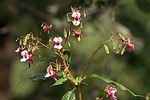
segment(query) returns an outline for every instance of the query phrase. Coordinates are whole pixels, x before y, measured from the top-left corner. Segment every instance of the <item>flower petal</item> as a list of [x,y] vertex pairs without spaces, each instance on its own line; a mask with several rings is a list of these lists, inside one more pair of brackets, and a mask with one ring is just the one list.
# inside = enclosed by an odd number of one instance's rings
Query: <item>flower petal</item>
[[45,76],[46,77],[50,77],[51,76],[48,72]]
[[20,62],[24,62],[28,60],[27,58],[24,58],[20,59]]

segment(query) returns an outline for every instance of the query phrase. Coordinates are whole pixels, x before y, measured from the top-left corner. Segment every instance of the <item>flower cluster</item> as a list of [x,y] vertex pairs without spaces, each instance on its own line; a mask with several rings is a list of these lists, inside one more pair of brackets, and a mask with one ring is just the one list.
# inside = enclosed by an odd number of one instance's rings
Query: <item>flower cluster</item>
[[[86,70],[87,66],[96,53],[103,47],[104,47],[107,54],[109,54],[109,46],[106,45],[110,42],[113,49],[114,51],[116,47],[117,49],[116,53],[124,54],[126,48],[127,46],[128,51],[132,51],[130,50],[134,49],[134,44],[130,41],[130,37],[125,37],[119,33],[116,34],[111,36],[109,40],[106,41],[96,49],[93,53],[90,58],[85,65],[80,76],[78,77],[74,77],[71,72],[69,68],[70,68],[70,58],[71,53],[68,49],[70,46],[71,36],[77,40],[80,41],[80,37],[83,36],[82,33],[82,17],[83,13],[77,8],[73,8],[71,7],[72,12],[67,14],[68,24],[69,22],[69,28],[64,28],[64,40],[63,37],[58,35],[57,36],[51,32],[53,34],[49,34],[51,30],[52,26],[52,24],[42,23],[41,27],[44,33],[48,33],[50,37],[48,42],[37,37],[34,37],[32,32],[29,33],[24,36],[22,36],[16,40],[18,41],[19,39],[19,46],[16,50],[15,52],[21,55],[23,57],[19,60],[22,62],[24,62],[28,61],[29,63],[29,68],[31,63],[33,63],[34,57],[33,55],[36,50],[38,50],[43,47],[48,49],[52,52],[53,52],[51,56],[55,59],[51,60],[49,65],[46,70],[46,74],[39,74],[42,76],[37,75],[36,77],[36,81],[37,79],[46,78],[52,77],[56,81],[53,86],[62,84],[68,80],[70,81],[74,88],[73,90],[68,92],[69,94],[74,92],[75,89],[79,89],[82,81],[83,80],[87,78],[84,74],[85,70]],[[114,85],[108,85],[104,91],[103,90],[103,95],[102,97],[98,97],[97,100],[101,100],[104,96],[109,98],[109,100],[117,100],[117,96],[114,94],[118,91],[117,90]],[[82,100],[82,98],[79,90],[79,96],[80,100]],[[91,75],[91,77],[96,77],[100,78],[96,75]],[[66,44],[68,44],[68,48],[66,49],[65,50]],[[35,77],[34,77],[30,79],[32,80],[33,78],[33,81]],[[62,97],[65,98],[69,98],[67,97]],[[105,83],[109,83],[111,82],[107,82]],[[69,95],[65,95],[63,96],[67,96]],[[115,45],[113,44],[114,42],[115,44]],[[57,77],[58,79],[55,78]],[[71,95],[74,96],[76,95]]]

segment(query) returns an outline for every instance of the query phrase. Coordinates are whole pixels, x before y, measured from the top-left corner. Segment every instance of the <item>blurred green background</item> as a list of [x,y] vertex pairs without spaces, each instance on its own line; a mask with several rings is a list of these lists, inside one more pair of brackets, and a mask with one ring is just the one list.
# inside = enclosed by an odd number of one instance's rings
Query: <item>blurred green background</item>
[[[10,60],[11,59],[9,67],[1,77],[6,76],[8,80],[6,84],[8,88],[4,89],[3,90],[7,90],[7,92],[11,100],[60,100],[62,96],[66,93],[66,91],[71,89],[70,83],[65,83],[64,85],[55,87],[49,87],[53,84],[54,80],[52,79],[44,81],[39,81],[34,83],[26,78],[33,76],[39,72],[44,72],[48,65],[49,61],[44,61],[40,64],[36,64],[40,59],[37,57],[35,57],[35,62],[30,69],[26,70],[24,69],[28,68],[28,64],[19,62],[21,57],[13,52],[17,47],[17,43],[14,41],[21,35],[25,35],[26,33],[33,32],[35,36],[39,36],[43,39],[47,39],[47,35],[40,35],[41,28],[40,26],[43,21],[50,22],[52,21],[53,25],[53,30],[55,33],[63,35],[63,28],[67,26],[65,14],[70,11],[70,6],[76,7],[81,6],[83,10],[87,12],[87,17],[84,21],[84,27],[83,31],[84,37],[80,42],[73,43],[75,44],[71,46],[72,54],[72,58],[71,69],[75,75],[79,75],[84,65],[90,56],[99,45],[104,41],[108,39],[111,32],[119,32],[125,35],[130,34],[132,39],[135,44],[135,51],[128,53],[127,51],[123,56],[117,55],[113,52],[109,55],[106,54],[103,49],[100,50],[90,63],[87,68],[86,73],[95,73],[106,77],[114,80],[126,86],[130,89],[137,94],[146,95],[150,92],[150,60],[149,62],[150,54],[150,46],[149,42],[150,36],[150,0],[56,0],[1,0],[0,3],[0,44],[1,48],[8,48],[8,51],[4,51],[9,54]],[[99,92],[104,90],[106,84],[101,81],[94,79],[87,80],[88,86],[82,86],[83,100],[95,100],[95,99]],[[142,98],[135,98],[130,94],[124,91],[118,90],[117,95],[119,100],[146,100]],[[41,57],[49,57],[49,51],[43,49],[41,52]],[[4,58],[1,55],[0,60],[0,64],[1,70],[3,66],[2,64]],[[5,46],[8,42],[12,46]],[[0,100],[4,100],[5,99],[0,98]],[[3,92],[2,89],[0,93]]]

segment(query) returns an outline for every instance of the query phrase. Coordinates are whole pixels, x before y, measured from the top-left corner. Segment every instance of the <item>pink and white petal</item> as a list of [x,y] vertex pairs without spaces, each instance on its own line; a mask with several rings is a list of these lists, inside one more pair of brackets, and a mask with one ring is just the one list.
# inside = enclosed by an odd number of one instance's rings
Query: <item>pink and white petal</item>
[[58,40],[56,36],[53,40],[55,42],[59,41]]
[[80,17],[82,15],[78,12],[80,11],[77,11],[72,13],[72,17],[76,18],[74,17]]
[[48,72],[45,76],[45,78],[50,77],[51,76]]
[[64,41],[63,40],[62,37],[59,37],[58,40],[60,42]]
[[73,25],[78,26],[80,23],[80,21],[78,21],[74,20],[73,23]]
[[17,53],[21,53],[21,49],[22,50],[19,46],[15,51]]
[[55,45],[54,48],[61,49],[63,47],[60,45]]
[[28,60],[28,58],[24,58],[20,59],[20,62],[24,62]]
[[29,53],[27,52],[29,51],[25,50],[21,52],[21,54],[23,57],[27,55]]

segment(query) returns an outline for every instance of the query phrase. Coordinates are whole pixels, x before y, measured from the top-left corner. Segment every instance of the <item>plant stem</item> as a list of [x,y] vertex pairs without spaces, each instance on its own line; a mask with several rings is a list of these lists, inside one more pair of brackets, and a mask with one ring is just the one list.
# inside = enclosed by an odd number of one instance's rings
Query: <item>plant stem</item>
[[97,48],[94,52],[90,57],[84,67],[81,74],[81,78],[83,76],[85,69],[86,71],[87,66],[92,59],[95,55],[104,45],[105,44],[110,42],[112,40],[109,40],[105,42]]
[[62,58],[63,63],[65,68],[66,68],[68,75],[69,73],[70,78],[73,78],[73,76],[70,71],[69,69],[68,71],[68,67],[65,60]]
[[78,88],[79,96],[79,100],[82,100],[82,96],[81,93],[80,88]]

